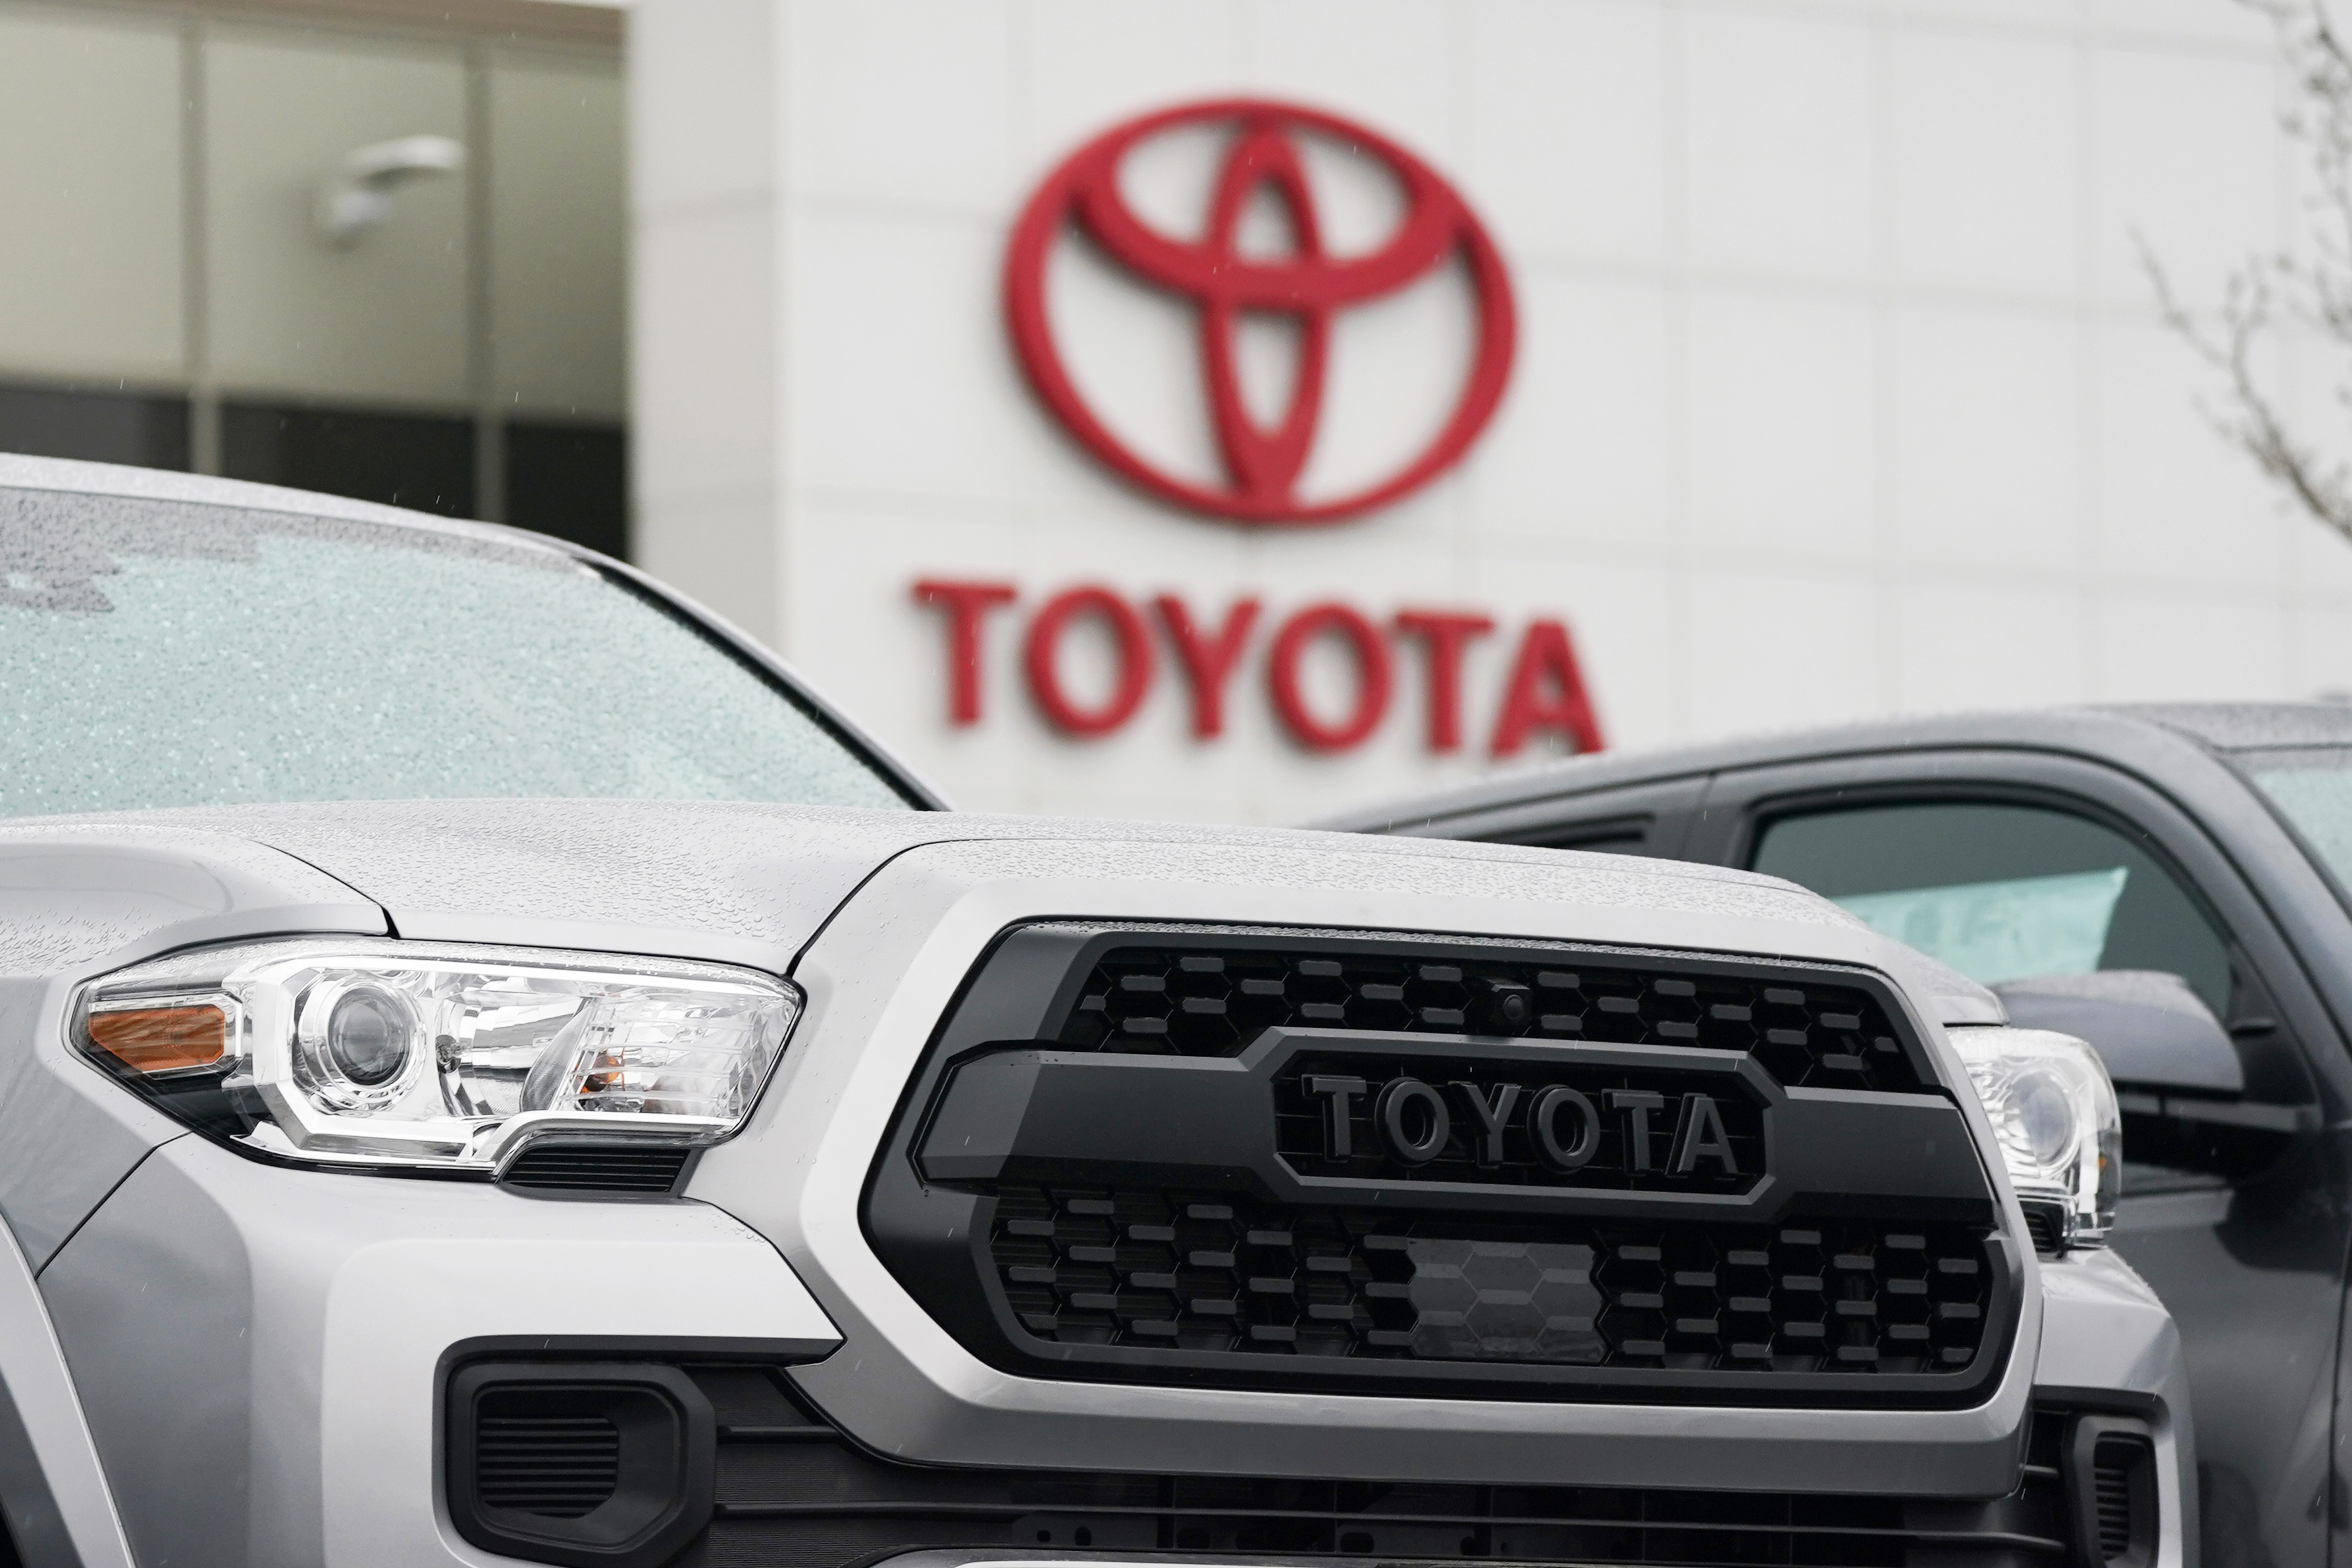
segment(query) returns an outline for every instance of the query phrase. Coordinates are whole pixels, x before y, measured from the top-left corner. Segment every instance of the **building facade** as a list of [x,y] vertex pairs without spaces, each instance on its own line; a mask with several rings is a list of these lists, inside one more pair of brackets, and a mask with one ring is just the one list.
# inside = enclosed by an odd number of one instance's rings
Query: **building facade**
[[[2189,300],[2212,302],[2242,257],[2294,241],[2298,163],[2277,125],[2284,81],[2266,25],[2221,0],[653,0],[630,16],[637,559],[760,634],[967,805],[1291,821],[1591,743],[1624,746],[1895,711],[2085,700],[2307,696],[2352,685],[2352,547],[2289,514],[2202,418],[2205,370],[2157,318],[2142,245]],[[1437,178],[1490,240],[1507,282],[1514,352],[1493,414],[1431,481],[1337,521],[1295,519],[1384,481],[1442,438],[1477,382],[1492,306],[1467,242],[1375,290],[1341,278],[1425,213],[1391,148]],[[1218,104],[1138,139],[1104,185],[1140,230],[1069,205],[1080,151],[1140,116]],[[1012,325],[1024,287],[1066,384],[1055,395]],[[1041,201],[1044,260],[1017,279],[1015,231]],[[1320,335],[1317,402],[1294,448],[1307,338]]]
[[[226,474],[516,522],[615,551],[626,549],[624,118],[621,15],[611,8],[509,0],[299,0],[47,5],[0,3],[0,448]],[[337,223],[321,216],[339,190],[362,205]]]

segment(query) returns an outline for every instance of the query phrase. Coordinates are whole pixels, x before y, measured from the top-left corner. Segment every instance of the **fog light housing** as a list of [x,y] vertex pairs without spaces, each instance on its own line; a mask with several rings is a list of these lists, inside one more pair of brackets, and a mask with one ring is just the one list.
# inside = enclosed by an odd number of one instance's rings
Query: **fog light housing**
[[489,1552],[577,1568],[647,1568],[667,1562],[708,1524],[714,1510],[716,1424],[710,1402],[678,1367],[634,1363],[479,1363],[458,1369],[447,1386],[446,1496],[452,1522],[467,1541]]

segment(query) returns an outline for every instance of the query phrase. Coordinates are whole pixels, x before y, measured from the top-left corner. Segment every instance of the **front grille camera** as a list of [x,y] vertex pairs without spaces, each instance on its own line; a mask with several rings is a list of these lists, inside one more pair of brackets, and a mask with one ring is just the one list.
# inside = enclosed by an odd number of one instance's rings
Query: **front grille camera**
[[1479,1022],[1492,1032],[1514,1035],[1523,1032],[1534,1016],[1534,1003],[1531,990],[1526,985],[1510,980],[1486,979],[1480,982]]

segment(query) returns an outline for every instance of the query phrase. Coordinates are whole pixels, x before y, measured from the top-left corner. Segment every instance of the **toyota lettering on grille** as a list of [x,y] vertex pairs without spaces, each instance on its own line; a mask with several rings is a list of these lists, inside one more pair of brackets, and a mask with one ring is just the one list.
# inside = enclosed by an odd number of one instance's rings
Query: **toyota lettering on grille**
[[1708,1164],[1724,1176],[1742,1173],[1720,1103],[1709,1093],[1693,1090],[1673,1098],[1670,1139],[1664,1137],[1670,1097],[1655,1089],[1615,1088],[1600,1090],[1600,1101],[1567,1083],[1550,1083],[1531,1089],[1519,1082],[1454,1079],[1441,1087],[1402,1074],[1377,1085],[1353,1074],[1323,1072],[1302,1074],[1299,1087],[1324,1106],[1326,1160],[1351,1163],[1357,1150],[1357,1104],[1366,1101],[1382,1150],[1408,1166],[1423,1166],[1440,1157],[1458,1141],[1476,1165],[1489,1170],[1506,1164],[1516,1133],[1530,1148],[1543,1168],[1569,1175],[1591,1166],[1601,1151],[1606,1115],[1617,1118],[1622,1168],[1630,1175],[1661,1170],[1673,1176],[1694,1176]]
[[1003,1181],[1254,1191],[1268,1197],[1541,1208],[1561,1213],[1681,1211],[1692,1204],[1751,1213],[1773,1185],[1776,1124],[1811,1125],[1827,1107],[1795,1101],[1748,1056],[1687,1047],[1526,1041],[1276,1027],[1238,1056],[1210,1060],[1005,1047],[968,1058],[950,1070],[918,1156],[927,1180],[991,1185]]
[[1581,1043],[1533,1045],[1465,1039],[1450,1047],[1391,1038],[1374,1049],[1333,1038],[1324,1048],[1303,1037],[1283,1065],[1272,1069],[1276,1149],[1286,1165],[1303,1178],[1394,1184],[1732,1194],[1750,1191],[1768,1172],[1767,1111],[1780,1091],[1738,1057],[1682,1048]]

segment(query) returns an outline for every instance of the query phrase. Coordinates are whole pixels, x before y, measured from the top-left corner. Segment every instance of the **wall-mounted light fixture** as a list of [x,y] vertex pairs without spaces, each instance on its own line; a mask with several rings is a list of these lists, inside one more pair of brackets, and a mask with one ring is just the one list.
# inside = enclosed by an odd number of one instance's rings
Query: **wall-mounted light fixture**
[[416,134],[369,144],[347,153],[318,191],[313,214],[315,229],[321,241],[335,249],[351,249],[391,215],[394,190],[413,179],[457,173],[465,166],[466,150],[461,142],[442,135]]

